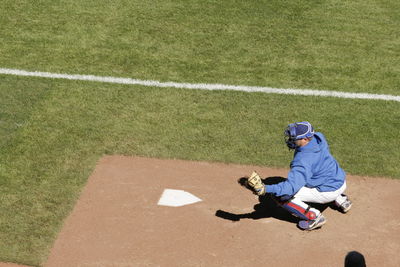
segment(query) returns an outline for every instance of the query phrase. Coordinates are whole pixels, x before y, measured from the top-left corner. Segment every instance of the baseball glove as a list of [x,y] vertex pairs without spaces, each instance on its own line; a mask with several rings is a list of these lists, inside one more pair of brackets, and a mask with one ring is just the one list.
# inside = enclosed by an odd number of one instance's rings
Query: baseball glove
[[256,171],[253,171],[250,177],[248,178],[247,183],[249,187],[253,189],[253,192],[259,196],[262,196],[266,194],[265,186],[262,181],[259,175]]

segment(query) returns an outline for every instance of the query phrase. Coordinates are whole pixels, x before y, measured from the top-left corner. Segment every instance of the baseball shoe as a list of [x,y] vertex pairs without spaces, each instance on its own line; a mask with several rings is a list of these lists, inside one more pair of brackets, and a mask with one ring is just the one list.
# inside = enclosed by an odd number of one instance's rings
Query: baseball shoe
[[342,194],[342,196],[346,197],[346,200],[341,204],[340,205],[336,204],[339,209],[344,213],[346,213],[351,209],[352,205],[352,203],[347,195]]
[[326,222],[327,221],[323,215],[322,216],[322,212],[316,219],[312,220],[303,220],[298,223],[298,225],[300,229],[309,231],[312,230],[322,227]]

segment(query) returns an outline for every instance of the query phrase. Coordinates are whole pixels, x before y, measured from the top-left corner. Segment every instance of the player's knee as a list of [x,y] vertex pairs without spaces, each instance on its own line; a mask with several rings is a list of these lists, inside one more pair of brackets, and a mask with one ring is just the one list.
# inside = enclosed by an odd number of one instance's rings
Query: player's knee
[[289,201],[284,203],[280,205],[287,210],[293,215],[301,219],[306,220],[314,220],[318,216],[320,212],[314,208],[311,207],[305,203],[294,198]]

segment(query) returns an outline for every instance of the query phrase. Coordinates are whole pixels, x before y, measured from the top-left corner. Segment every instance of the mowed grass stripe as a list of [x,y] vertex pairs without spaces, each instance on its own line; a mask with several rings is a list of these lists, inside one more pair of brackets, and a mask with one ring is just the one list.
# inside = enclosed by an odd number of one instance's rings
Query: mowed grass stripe
[[295,89],[291,88],[289,89],[266,87],[253,86],[231,85],[220,84],[194,83],[163,82],[152,80],[143,80],[128,78],[102,76],[73,74],[65,74],[34,71],[29,71],[17,69],[0,68],[0,74],[37,77],[58,79],[79,80],[100,82],[122,84],[139,85],[155,87],[165,87],[187,89],[212,90],[228,90],[248,92],[258,92],[274,94],[295,95],[312,96],[331,97],[355,99],[365,99],[376,100],[395,101],[400,102],[400,96],[380,94],[358,93],[352,93],[337,91],[314,90],[308,89]]

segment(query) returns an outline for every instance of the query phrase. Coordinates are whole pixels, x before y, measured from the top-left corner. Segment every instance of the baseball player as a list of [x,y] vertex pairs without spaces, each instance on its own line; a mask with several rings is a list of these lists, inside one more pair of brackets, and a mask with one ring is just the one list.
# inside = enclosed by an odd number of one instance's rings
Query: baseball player
[[305,203],[327,203],[334,202],[339,209],[344,213],[350,210],[352,203],[347,196],[343,194],[346,188],[346,174],[335,159],[330,153],[328,144],[323,134],[319,132],[315,132],[312,126],[308,121],[289,124],[284,132],[285,136],[285,141],[290,150],[294,150],[294,157],[291,163],[289,172],[286,180],[277,184],[271,185],[265,185],[257,173],[253,172],[247,181],[248,184],[259,197],[269,193],[277,201],[279,205],[287,210],[292,214],[300,219],[298,227],[304,230],[312,230],[320,227],[326,223],[326,219],[319,210],[310,206]]

